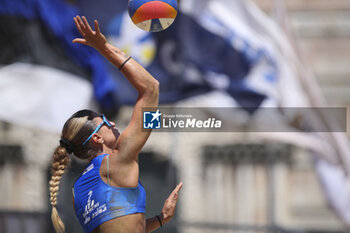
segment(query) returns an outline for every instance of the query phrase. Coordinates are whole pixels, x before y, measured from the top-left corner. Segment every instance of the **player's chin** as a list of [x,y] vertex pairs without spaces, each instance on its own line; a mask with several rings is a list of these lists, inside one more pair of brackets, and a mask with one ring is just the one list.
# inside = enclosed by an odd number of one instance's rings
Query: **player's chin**
[[117,141],[120,135],[120,133],[118,129],[114,128],[113,129],[112,131],[116,139]]
[[119,131],[114,132],[113,130],[113,132],[115,137],[115,149],[117,147],[118,141],[120,135]]

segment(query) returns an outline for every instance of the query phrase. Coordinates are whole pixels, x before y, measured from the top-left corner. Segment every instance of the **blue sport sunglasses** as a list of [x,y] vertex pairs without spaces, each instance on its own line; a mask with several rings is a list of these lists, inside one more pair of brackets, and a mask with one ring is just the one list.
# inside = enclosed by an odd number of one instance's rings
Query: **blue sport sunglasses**
[[105,124],[109,127],[113,127],[112,126],[110,123],[102,113],[100,117],[103,119],[101,120],[103,120],[90,135],[82,144],[83,146],[90,140],[93,135],[94,134],[98,132],[99,130],[103,125],[104,124]]

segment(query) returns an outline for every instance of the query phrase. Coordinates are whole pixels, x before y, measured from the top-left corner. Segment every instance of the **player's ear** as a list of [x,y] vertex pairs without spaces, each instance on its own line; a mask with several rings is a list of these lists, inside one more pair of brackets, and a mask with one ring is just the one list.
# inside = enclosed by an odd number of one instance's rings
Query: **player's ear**
[[91,140],[96,143],[103,143],[103,138],[100,134],[96,133],[94,135],[93,133]]

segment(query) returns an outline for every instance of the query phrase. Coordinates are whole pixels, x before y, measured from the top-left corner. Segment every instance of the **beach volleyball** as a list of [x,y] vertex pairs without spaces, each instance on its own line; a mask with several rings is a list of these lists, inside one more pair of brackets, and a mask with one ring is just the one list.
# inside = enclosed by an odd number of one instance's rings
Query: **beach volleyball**
[[158,32],[164,30],[170,26],[174,21],[176,17],[178,9],[178,5],[176,0],[129,0],[128,5],[128,12],[131,19],[134,24],[139,28],[145,31],[150,32]]

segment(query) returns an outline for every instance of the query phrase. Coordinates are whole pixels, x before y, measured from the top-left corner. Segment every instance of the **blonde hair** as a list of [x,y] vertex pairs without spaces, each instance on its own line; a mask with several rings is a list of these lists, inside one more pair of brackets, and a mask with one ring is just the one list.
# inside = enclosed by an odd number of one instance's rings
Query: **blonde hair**
[[59,145],[54,152],[53,157],[51,174],[52,174],[50,182],[49,181],[50,201],[52,206],[52,210],[51,217],[53,225],[57,233],[65,233],[65,226],[59,215],[56,207],[60,181],[66,169],[70,162],[69,153],[74,153],[75,156],[82,159],[86,159],[95,153],[88,142],[85,146],[82,146],[82,143],[94,129],[95,125],[91,120],[95,117],[99,115],[93,111],[87,110],[83,110],[76,113],[70,118],[68,119],[63,128],[61,138],[69,142],[72,146],[67,150],[66,146]]
[[56,208],[57,202],[57,196],[59,188],[60,181],[64,172],[70,161],[70,159],[67,152],[65,148],[64,148],[60,146],[55,150],[53,157],[52,168],[52,176],[50,182],[49,181],[50,189],[49,187],[50,193],[50,201],[52,206],[52,210],[51,217],[53,225],[57,233],[63,233],[65,232],[65,228],[64,224],[59,216]]

